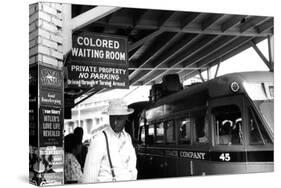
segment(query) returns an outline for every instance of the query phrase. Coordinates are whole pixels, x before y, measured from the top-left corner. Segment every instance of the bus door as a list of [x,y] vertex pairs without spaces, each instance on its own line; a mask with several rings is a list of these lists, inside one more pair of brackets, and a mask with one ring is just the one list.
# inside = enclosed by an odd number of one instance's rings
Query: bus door
[[141,126],[141,131],[140,129],[141,137],[140,135],[141,143],[138,147],[137,155],[138,159],[138,164],[139,178],[143,179],[148,178],[158,178],[165,177],[167,164],[165,157],[164,133],[164,123],[162,122],[147,122],[146,126]]
[[162,121],[157,122],[149,123],[149,129],[151,130],[151,134],[153,134],[153,141],[147,149],[147,152],[149,156],[149,160],[151,161],[151,171],[153,171],[153,176],[156,177],[165,177],[165,171],[166,167],[164,151],[165,146],[164,141],[164,122]]
[[206,160],[206,154],[209,148],[208,145],[208,135],[206,134],[205,123],[206,112],[207,110],[205,106],[203,107],[198,107],[187,112],[178,118],[175,118],[175,122],[177,126],[178,133],[176,134],[178,138],[177,147],[177,151],[174,153],[177,158],[177,176],[184,176],[201,175],[203,171],[199,169],[204,168]]
[[197,109],[189,112],[190,121],[191,127],[191,146],[186,148],[190,150],[183,151],[185,152],[180,152],[180,156],[182,157],[186,157],[186,159],[189,159],[190,170],[190,174],[191,176],[200,175],[205,175],[209,162],[207,157],[208,157],[209,148],[210,140],[210,136],[208,133],[209,128],[208,127],[208,121],[207,110],[206,106]]
[[152,178],[155,176],[154,169],[153,157],[151,154],[151,146],[153,145],[155,137],[154,136],[154,124],[147,124],[146,126],[146,121],[144,117],[140,118],[140,122],[138,139],[137,154],[137,165],[138,175],[138,179],[143,179]]
[[152,178],[173,177],[177,177],[177,160],[176,139],[176,128],[174,120],[161,120],[161,121],[150,123],[152,122],[148,122],[147,127],[147,134],[145,134],[147,141],[145,149],[140,145],[139,151],[142,149],[144,151],[138,153],[139,167],[139,172],[141,173],[139,177],[146,178]]
[[236,96],[231,96],[220,98],[210,100],[208,110],[209,115],[210,133],[212,136],[212,141],[210,147],[210,151],[208,157],[210,164],[208,165],[207,174],[225,174],[246,173],[246,161],[245,138],[246,126],[247,124],[244,106],[244,99],[245,99],[243,95],[238,95]]
[[170,119],[171,120],[164,119],[157,122],[153,123],[153,125],[149,125],[154,128],[154,137],[152,145],[148,147],[147,152],[149,155],[149,159],[151,162],[151,171],[153,171],[153,177],[161,178],[164,177],[176,177],[177,175],[177,159],[175,147],[176,145],[176,129],[174,120]]
[[177,177],[178,175],[177,171],[178,167],[177,161],[178,157],[178,151],[176,150],[177,146],[176,144],[177,130],[177,122],[175,119],[177,118],[173,118],[165,120],[164,124],[165,146],[164,153],[165,157],[163,162],[161,165],[164,172],[164,176],[167,177]]

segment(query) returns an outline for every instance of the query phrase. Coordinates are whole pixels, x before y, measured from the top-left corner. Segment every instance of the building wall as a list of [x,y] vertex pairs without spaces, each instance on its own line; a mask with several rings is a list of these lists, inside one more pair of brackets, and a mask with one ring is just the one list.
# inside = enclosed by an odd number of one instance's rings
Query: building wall
[[[63,21],[62,8],[62,4],[58,3],[53,3],[39,2],[41,3],[36,3],[29,6],[29,65],[32,67],[37,64],[48,66],[53,68],[53,70],[57,70],[61,71],[63,67],[63,46],[62,29]],[[41,185],[60,185],[64,183],[64,175],[63,171],[64,167],[64,154],[63,145],[60,147],[49,146],[45,147],[30,147],[30,182],[34,184]],[[47,167],[40,164],[42,160],[46,160],[50,163],[54,163],[53,164],[52,168],[54,172],[48,171]],[[39,169],[44,175],[44,179],[39,180],[39,178],[36,178]],[[37,119],[37,124],[38,128],[41,125]],[[39,97],[41,91],[39,91],[39,95],[36,96]],[[61,88],[63,90],[63,83]]]

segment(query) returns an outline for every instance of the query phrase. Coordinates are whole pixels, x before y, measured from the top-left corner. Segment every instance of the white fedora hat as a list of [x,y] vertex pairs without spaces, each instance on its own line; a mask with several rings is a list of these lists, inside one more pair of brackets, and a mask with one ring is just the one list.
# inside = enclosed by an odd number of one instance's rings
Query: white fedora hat
[[128,107],[125,102],[121,99],[116,99],[114,100],[109,101],[109,105],[107,109],[107,111],[103,112],[108,115],[128,115],[133,113],[134,111],[134,109],[128,108]]

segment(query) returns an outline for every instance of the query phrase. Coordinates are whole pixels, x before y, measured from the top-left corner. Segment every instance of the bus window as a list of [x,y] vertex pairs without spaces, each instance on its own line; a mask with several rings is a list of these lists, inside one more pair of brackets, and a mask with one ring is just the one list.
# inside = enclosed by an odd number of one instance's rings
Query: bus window
[[259,111],[260,113],[263,117],[270,129],[273,134],[274,128],[274,104],[273,100],[262,100],[260,101],[253,101],[255,105]]
[[201,144],[209,143],[208,142],[208,131],[206,115],[206,111],[204,109],[203,111],[199,111],[194,113],[191,113],[191,116],[193,120],[195,131],[195,142]]
[[202,131],[202,126],[197,126],[200,128],[200,132],[199,130],[197,135],[196,133],[196,142],[201,143],[208,143],[209,139],[208,138],[208,126],[207,117],[205,117],[204,122],[204,126]]
[[155,135],[156,133],[155,139],[155,143],[164,143],[164,124],[162,121],[161,123],[157,123],[155,126],[155,132],[156,130]]
[[215,143],[221,145],[238,145],[242,144],[242,123],[241,112],[238,106],[236,105],[226,105],[228,106],[223,106],[217,107],[212,110],[213,118],[214,116],[215,128]]
[[145,144],[145,120],[142,118],[140,118],[139,125],[139,130],[138,135],[139,133],[138,141],[139,139],[139,144]]
[[259,119],[252,108],[249,108],[249,118],[250,136],[250,144],[262,144],[262,145],[267,143],[271,143],[270,139],[265,129],[261,123]]
[[148,132],[147,143],[149,144],[153,144],[154,142],[154,124],[149,124],[148,127]]
[[180,133],[179,138],[179,144],[190,144],[191,142],[191,133],[190,129],[191,125],[191,120],[188,118],[184,118],[179,120],[179,126],[180,130],[179,128]]
[[173,120],[169,121],[167,121],[166,124],[165,128],[166,134],[166,142],[167,144],[171,144],[176,142],[175,129],[175,124]]
[[142,126],[140,128],[140,137],[139,142],[140,144],[144,144],[145,142],[145,128],[146,127]]

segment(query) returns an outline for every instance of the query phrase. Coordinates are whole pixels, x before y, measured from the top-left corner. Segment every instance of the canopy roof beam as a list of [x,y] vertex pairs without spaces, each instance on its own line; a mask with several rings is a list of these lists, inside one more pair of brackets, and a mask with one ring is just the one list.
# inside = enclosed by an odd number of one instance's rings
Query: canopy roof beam
[[[141,58],[136,62],[132,61],[133,62],[130,62],[129,68],[135,68],[131,66],[136,65],[135,67],[140,68],[153,68],[151,62],[156,58],[162,53],[169,48],[174,44],[175,44],[175,41],[177,41],[184,35],[180,33],[177,33],[172,35],[171,34],[167,36],[163,36],[163,40],[157,41],[156,40],[156,44],[153,49],[150,49],[149,52],[145,53],[147,54]],[[140,69],[135,69],[129,76],[130,79],[134,78],[137,74],[138,75]]]
[[[262,37],[266,37],[269,35],[273,35],[272,31],[268,29],[273,27],[272,23],[271,18],[257,17],[255,19],[241,25],[237,24],[237,19],[233,21],[233,25],[228,25],[225,23],[224,25],[220,24],[214,24],[210,22],[205,23],[204,30],[202,30],[202,25],[194,24],[189,22],[184,26],[177,26],[159,25],[153,22],[149,24],[142,23],[132,26],[132,23],[126,22],[125,17],[123,22],[111,22],[107,23],[101,20],[100,20],[94,24],[102,26],[109,25],[113,27],[124,28],[132,28],[142,30],[159,30],[169,32],[195,33],[200,34],[226,35],[235,36]],[[217,20],[224,17],[216,17]],[[194,15],[194,19],[197,17]],[[210,27],[209,24],[213,24]],[[214,21],[216,20],[211,20]]]
[[223,23],[221,25],[221,31],[224,32],[236,26],[241,23],[241,22],[244,18],[245,20],[247,16],[245,15],[237,15],[239,16],[234,16],[227,20]]
[[[163,54],[156,59],[154,60],[158,63],[154,63],[154,67],[152,62],[152,64],[151,64],[153,68],[160,67],[168,67],[167,62],[177,55],[192,44],[198,39],[199,35],[189,35],[184,37],[167,53]],[[134,77],[130,82],[131,86],[135,84],[146,76],[148,76],[149,73],[151,73],[151,71],[144,71]]]
[[207,29],[213,25],[218,21],[224,17],[226,16],[223,14],[215,14],[211,16],[207,16],[209,17],[201,23],[201,28],[202,30],[206,30]]
[[[236,44],[234,45],[237,47],[232,46],[232,49],[230,46],[226,46],[225,48],[217,52],[218,57],[216,58],[209,58],[197,65],[199,67],[205,67],[206,65],[210,66],[210,67],[222,62],[239,53],[251,47],[251,42],[252,38],[249,39],[241,41],[238,40]],[[194,71],[183,71],[179,73],[180,78],[184,79],[183,80],[187,78],[190,78],[191,75],[194,75]],[[259,39],[255,40],[256,43],[261,41],[264,39],[262,38],[257,38]]]
[[144,44],[145,42],[150,40],[156,37],[165,31],[161,29],[160,29],[158,30],[157,30],[151,33],[145,37],[141,39],[133,44],[129,45],[128,50],[129,51],[131,51],[136,48]]
[[78,30],[108,15],[120,9],[120,7],[104,6],[98,6],[96,7],[91,9],[77,16],[72,19],[72,31]]
[[175,13],[167,13],[166,15],[162,17],[160,21],[158,21],[158,26],[159,24],[160,28],[143,38],[133,44],[129,46],[128,51],[131,51],[136,48],[139,47],[139,46],[144,44],[145,42],[150,40],[156,37],[166,31],[161,27],[170,19],[171,19],[172,15],[173,17]]
[[[204,44],[206,44],[201,48],[200,48],[194,53],[188,52],[189,55],[185,57],[179,61],[173,61],[173,64],[170,65],[171,68],[181,65],[183,68],[188,66],[188,67],[192,66],[195,67],[195,64],[200,61],[209,56],[217,51],[221,48],[234,41],[238,37],[224,36],[220,36],[222,37],[218,37],[212,38],[214,39],[208,42],[212,43],[213,41],[213,45],[209,45],[205,40]],[[178,72],[180,71],[175,71],[171,69],[169,70],[157,75],[154,75],[152,79],[153,80],[159,79],[161,77],[165,74],[169,74]],[[194,47],[190,49],[197,49]]]
[[248,17],[245,21],[245,22],[240,25],[240,32],[242,33],[252,28],[254,27],[252,26],[258,25],[262,23],[268,19],[268,17],[261,17],[252,16]]
[[183,20],[181,24],[182,25],[182,29],[184,29],[188,27],[191,23],[192,22],[201,14],[199,13],[190,13],[188,17],[184,19]]
[[[197,67],[201,67],[210,66],[209,63],[213,61],[217,58],[221,57],[229,53],[234,49],[241,47],[244,44],[251,40],[253,38],[237,38],[237,39],[233,41],[227,45],[218,50],[201,60],[197,63],[196,62]],[[194,71],[182,70],[184,71],[179,71],[178,73],[180,77],[185,77],[192,73]],[[191,64],[187,65],[190,66]]]
[[[175,12],[170,12],[166,14],[162,17],[161,16],[161,20],[159,20],[159,25],[163,25],[170,19],[174,16]],[[129,51],[131,51],[135,49],[144,43],[146,42],[142,40],[141,40],[137,42],[136,42],[133,44],[129,46]],[[135,25],[140,22],[141,18],[149,11],[146,11],[144,12],[137,17],[134,18],[136,19],[132,22],[136,23],[133,25]],[[130,57],[129,62],[135,54],[138,54],[138,51],[142,50],[141,47]],[[147,40],[150,40],[150,38],[155,36],[151,32],[152,36],[150,36],[152,37],[148,36],[145,38],[143,39]],[[131,33],[134,31],[134,27],[131,31]],[[156,33],[156,35],[158,35],[162,33],[160,32],[161,33]]]
[[[170,72],[175,72],[175,69],[172,69],[177,67],[184,68],[183,64],[182,63],[193,56],[206,47],[219,38],[219,36],[208,36],[202,37],[201,35],[202,38],[194,44],[187,49],[183,51],[179,54],[173,59],[170,60],[167,64],[169,68],[165,71],[152,73],[144,82],[144,83],[148,83],[152,81],[150,80],[156,80],[156,79],[161,77],[165,74],[172,73]],[[181,69],[178,71],[182,70],[184,69]]]

